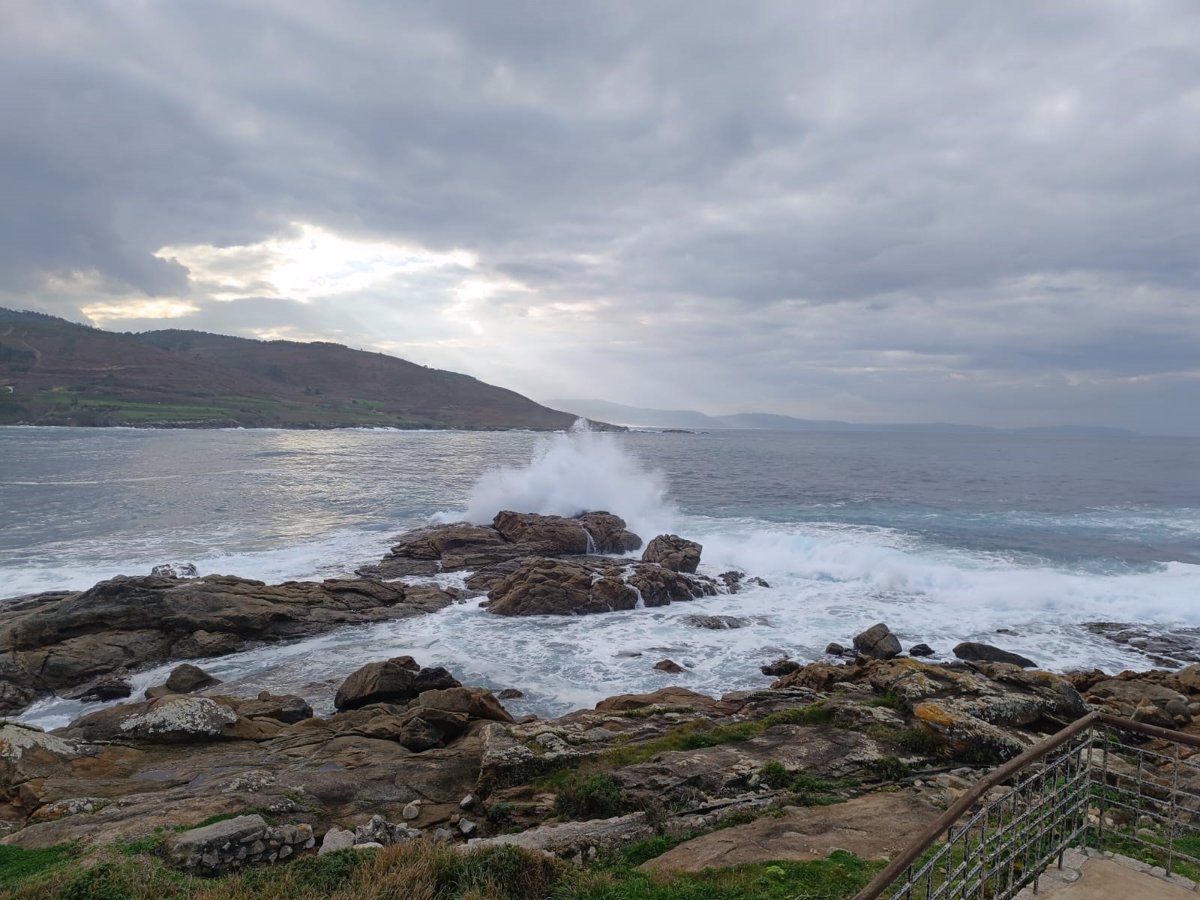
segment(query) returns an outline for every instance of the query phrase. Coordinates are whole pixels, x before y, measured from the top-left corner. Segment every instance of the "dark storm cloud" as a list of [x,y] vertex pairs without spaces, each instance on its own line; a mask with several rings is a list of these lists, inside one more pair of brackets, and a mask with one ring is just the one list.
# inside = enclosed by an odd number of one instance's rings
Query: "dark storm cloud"
[[[0,302],[72,315],[141,298],[173,298],[196,311],[166,322],[129,315],[106,327],[187,327],[340,339],[475,373],[529,392],[595,393],[593,373],[603,368],[610,400],[725,410],[750,407],[816,417],[1038,422],[1066,419],[1200,432],[1200,412],[1178,413],[1179,400],[1200,387],[1200,53],[1200,9],[1190,2],[1011,4],[570,3],[48,2],[0,1],[0,180]],[[347,238],[475,254],[474,275],[493,287],[463,294],[449,269],[406,275],[307,304],[269,296],[217,303],[193,261],[156,257],[161,247],[253,246],[287,234],[301,221]]]

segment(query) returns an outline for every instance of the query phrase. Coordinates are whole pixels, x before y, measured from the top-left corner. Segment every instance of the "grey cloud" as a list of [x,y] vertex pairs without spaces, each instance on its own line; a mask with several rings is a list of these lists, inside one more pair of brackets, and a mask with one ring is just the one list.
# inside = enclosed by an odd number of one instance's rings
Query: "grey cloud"
[[[1014,4],[877,3],[451,3],[193,2],[147,5],[61,1],[49,4],[4,3],[0,50],[0,179],[0,292],[7,302],[76,315],[83,302],[69,291],[41,289],[47,278],[84,272],[111,295],[187,296],[200,311],[170,322],[127,321],[110,327],[198,327],[247,333],[272,328],[360,343],[447,346],[444,364],[536,393],[549,377],[571,380],[583,360],[626,400],[724,411],[749,406],[806,416],[978,420],[985,406],[1015,424],[1044,416],[1200,431],[1173,411],[1194,380],[1200,243],[1200,12],[1191,2]],[[475,252],[480,276],[505,275],[532,288],[478,305],[496,345],[454,350],[461,333],[439,314],[454,302],[446,279],[406,279],[312,305],[249,298],[233,304],[210,302],[180,265],[153,256],[164,244],[254,244],[297,220],[349,235]],[[590,300],[602,311],[541,322],[533,312]],[[510,353],[517,327],[536,359]],[[1037,282],[1035,296],[1016,302],[1013,283]],[[1121,377],[1176,376],[1120,388]]]

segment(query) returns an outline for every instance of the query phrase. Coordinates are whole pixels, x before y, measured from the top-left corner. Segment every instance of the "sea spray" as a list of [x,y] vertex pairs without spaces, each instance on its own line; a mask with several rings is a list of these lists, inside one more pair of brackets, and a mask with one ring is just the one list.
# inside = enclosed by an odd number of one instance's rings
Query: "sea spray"
[[647,541],[655,535],[671,529],[678,513],[667,499],[664,476],[648,469],[608,434],[591,431],[584,420],[579,420],[570,432],[551,436],[540,441],[527,465],[499,467],[484,473],[472,488],[465,511],[439,513],[434,520],[451,521],[463,519],[476,524],[489,524],[500,510],[569,516],[587,511],[606,510],[624,518],[630,529]]

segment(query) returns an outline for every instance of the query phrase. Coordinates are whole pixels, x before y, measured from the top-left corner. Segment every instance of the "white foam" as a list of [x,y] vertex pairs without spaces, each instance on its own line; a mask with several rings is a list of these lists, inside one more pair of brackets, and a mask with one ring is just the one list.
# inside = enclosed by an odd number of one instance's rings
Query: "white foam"
[[677,511],[666,499],[665,479],[661,474],[646,469],[608,434],[591,432],[581,419],[569,433],[551,435],[539,441],[530,462],[522,466],[500,467],[484,473],[475,483],[464,510],[441,512],[434,518],[439,522],[461,520],[487,525],[501,509],[567,517],[588,510],[607,510],[623,517],[634,532],[647,537],[670,530]]

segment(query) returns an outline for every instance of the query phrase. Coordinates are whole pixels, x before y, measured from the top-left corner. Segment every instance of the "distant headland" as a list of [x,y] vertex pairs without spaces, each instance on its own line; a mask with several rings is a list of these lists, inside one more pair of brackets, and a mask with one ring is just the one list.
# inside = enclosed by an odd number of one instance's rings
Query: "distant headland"
[[[0,309],[0,425],[295,428],[377,427],[381,428],[551,431],[569,428],[578,417],[539,404],[515,392],[457,373],[425,367],[393,356],[361,351],[330,342],[265,341],[184,330],[164,330],[137,334],[108,332],[41,313]],[[591,423],[596,429],[610,429],[603,423]]]

